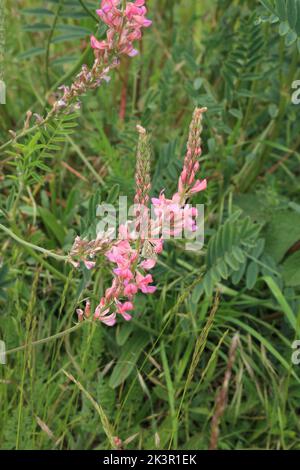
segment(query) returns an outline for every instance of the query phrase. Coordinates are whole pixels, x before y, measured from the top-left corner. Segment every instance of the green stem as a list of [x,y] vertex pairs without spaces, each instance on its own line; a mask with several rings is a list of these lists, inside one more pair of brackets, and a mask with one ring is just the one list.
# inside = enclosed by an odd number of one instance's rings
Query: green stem
[[85,4],[83,1],[84,0],[79,0],[79,2],[83,8],[96,23],[98,23],[98,19],[89,9]]
[[67,256],[59,255],[50,251],[46,249],[33,244],[22,239],[16,235],[16,234],[6,227],[4,225],[0,224],[0,230],[4,231],[6,233],[13,239],[22,245],[26,247],[32,248],[33,250],[38,251],[48,256],[60,261],[67,261],[68,257]]
[[82,161],[87,167],[94,176],[99,183],[103,186],[105,186],[105,185],[104,181],[91,164],[81,150],[79,146],[75,143],[71,137],[67,135],[66,138],[71,145],[73,149],[77,154]]
[[46,49],[45,65],[46,83],[47,88],[49,89],[50,85],[49,70],[49,64],[50,48],[51,42],[55,29],[59,15],[60,12],[62,7],[62,0],[59,0],[59,4],[57,8],[56,12],[51,29],[48,37]]
[[87,321],[83,321],[85,322],[78,323],[74,326],[67,329],[63,331],[48,337],[37,340],[9,350],[5,352],[6,356],[26,349],[30,347],[46,343],[53,340],[58,339],[67,335],[75,331],[80,328],[83,324],[87,323]]

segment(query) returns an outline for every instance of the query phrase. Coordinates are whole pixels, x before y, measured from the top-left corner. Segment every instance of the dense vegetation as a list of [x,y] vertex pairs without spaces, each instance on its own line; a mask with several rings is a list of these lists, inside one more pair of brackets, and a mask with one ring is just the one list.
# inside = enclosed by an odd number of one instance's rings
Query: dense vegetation
[[[152,26],[144,32],[137,58],[124,57],[120,67],[112,72],[110,82],[83,96],[81,110],[39,125],[27,110],[42,116],[51,108],[59,85],[71,83],[83,63],[91,65],[94,59],[88,36],[105,33],[95,14],[98,2],[90,0],[6,1],[6,44],[3,64],[7,89],[7,105],[0,105],[0,187],[0,308],[0,336],[8,350],[6,365],[0,365],[0,448],[5,449],[103,449],[121,446],[127,449],[207,449],[217,437],[218,449],[300,449],[299,430],[300,366],[292,363],[293,341],[300,338],[300,136],[299,105],[292,103],[293,82],[300,78],[300,2],[296,0],[147,0]],[[203,120],[201,175],[209,180],[207,190],[196,195],[195,202],[205,204],[205,247],[198,253],[186,251],[182,242],[169,240],[153,274],[159,289],[152,296],[137,296],[134,319],[111,328],[97,322],[84,322],[77,327],[76,309],[85,298],[98,299],[108,285],[110,273],[101,262],[95,271],[77,270],[58,258],[68,253],[77,234],[90,236],[95,227],[96,206],[102,201],[117,203],[120,194],[134,199],[134,172],[137,141],[136,124],[142,124],[151,134],[153,195],[164,188],[169,196],[174,193],[186,148],[189,122],[196,105],[209,108]],[[34,248],[38,246],[59,255],[57,260]],[[226,369],[231,375],[228,391],[223,383]],[[26,344],[20,351],[8,351]]]

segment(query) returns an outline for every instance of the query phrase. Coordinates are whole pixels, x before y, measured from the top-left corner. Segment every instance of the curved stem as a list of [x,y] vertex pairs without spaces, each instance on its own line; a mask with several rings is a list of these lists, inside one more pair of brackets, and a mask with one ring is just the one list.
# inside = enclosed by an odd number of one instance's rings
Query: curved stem
[[83,0],[79,0],[79,2],[83,8],[89,15],[89,16],[93,18],[94,21],[98,23],[98,19],[89,9],[85,4]]
[[87,323],[87,321],[79,323],[78,323],[74,326],[67,329],[63,331],[48,337],[28,343],[18,347],[9,350],[5,352],[6,356],[26,349],[32,346],[34,346],[47,343],[49,341],[55,340],[65,336],[80,328],[83,324]]
[[58,18],[59,18],[59,14],[61,10],[62,6],[62,0],[59,0],[59,4],[57,8],[56,12],[48,38],[47,42],[46,51],[45,63],[46,83],[48,89],[50,87],[49,68],[50,47],[52,38],[54,33]]
[[68,257],[63,255],[59,255],[50,251],[46,249],[33,244],[22,239],[16,235],[16,234],[6,227],[4,225],[0,224],[0,230],[4,231],[6,233],[13,239],[22,245],[26,247],[28,247],[40,252],[48,256],[60,261],[67,261]]

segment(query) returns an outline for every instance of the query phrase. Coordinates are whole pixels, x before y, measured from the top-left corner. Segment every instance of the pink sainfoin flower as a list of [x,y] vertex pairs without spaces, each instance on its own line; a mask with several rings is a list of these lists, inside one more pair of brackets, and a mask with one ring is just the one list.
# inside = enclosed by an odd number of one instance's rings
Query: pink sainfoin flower
[[101,4],[101,8],[96,11],[100,18],[108,27],[105,40],[99,40],[92,34],[90,41],[95,54],[95,60],[93,65],[90,70],[84,63],[74,82],[69,86],[63,85],[59,88],[61,95],[54,104],[45,119],[41,119],[39,124],[43,124],[52,117],[62,112],[69,112],[80,108],[80,103],[79,98],[89,90],[97,88],[104,83],[110,81],[110,72],[120,64],[120,59],[122,55],[134,56],[139,53],[134,47],[134,41],[142,40],[142,29],[151,26],[151,21],[145,17],[147,11],[144,0],[137,0],[134,2],[125,2],[125,8],[121,8],[123,3],[119,0],[102,0]]
[[196,180],[196,175],[199,169],[199,158],[202,152],[201,147],[201,141],[202,125],[203,113],[207,111],[207,108],[197,108],[194,112],[192,121],[191,123],[186,156],[185,156],[183,169],[179,179],[178,188],[178,193],[181,204],[190,196],[198,192],[205,190],[207,185],[207,180]]
[[122,2],[118,0],[102,0],[101,4],[101,8],[96,11],[100,18],[108,27],[106,35],[106,40],[98,41],[93,35],[91,38],[91,46],[95,51],[96,57],[106,56],[112,51],[117,51],[121,54],[125,54],[132,57],[139,53],[134,47],[133,42],[142,38],[142,28],[149,27],[152,22],[146,18],[147,10],[145,6],[145,1],[141,0],[137,0],[134,2],[127,2],[125,8],[121,7]]
[[[102,253],[112,265],[113,280],[111,285],[105,292],[94,312],[94,319],[100,321],[109,326],[113,326],[121,315],[125,321],[131,320],[135,296],[140,292],[144,294],[154,294],[156,290],[152,276],[148,271],[154,268],[157,262],[157,256],[163,251],[164,239],[181,234],[184,228],[194,232],[197,228],[196,224],[197,210],[185,203],[188,198],[206,188],[206,181],[197,179],[199,164],[198,160],[201,154],[201,145],[202,117],[207,108],[200,108],[195,110],[191,124],[184,165],[179,180],[177,192],[169,200],[162,191],[158,197],[152,199],[156,218],[149,220],[149,193],[151,184],[150,175],[150,158],[151,154],[148,135],[142,127],[138,126],[139,138],[135,179],[136,183],[136,192],[134,200],[137,207],[136,219],[119,227],[119,239],[108,244],[107,240],[87,242],[77,237],[72,252],[83,261],[88,268],[90,262],[87,257],[92,257],[97,253]],[[120,16],[116,11],[119,2],[111,0],[102,1],[102,14],[110,24],[118,24]],[[90,303],[88,302],[84,310],[77,309],[79,321],[90,317]],[[135,8],[143,8],[143,0],[135,2],[128,10],[133,17],[137,15]],[[140,16],[144,16],[144,10],[139,10]]]

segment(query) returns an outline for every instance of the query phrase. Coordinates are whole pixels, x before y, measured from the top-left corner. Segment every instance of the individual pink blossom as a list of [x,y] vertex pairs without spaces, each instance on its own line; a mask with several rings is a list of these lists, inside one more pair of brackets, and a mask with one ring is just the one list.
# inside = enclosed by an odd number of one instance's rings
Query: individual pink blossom
[[114,278],[111,287],[106,289],[105,293],[105,297],[107,301],[111,301],[110,300],[118,297],[120,293],[120,287],[117,278]]
[[100,301],[100,302],[95,311],[94,318],[100,321],[108,326],[113,326],[116,322],[116,313],[114,312],[110,314],[109,315],[110,310],[107,306],[105,297],[104,299],[103,297]]
[[122,279],[125,280],[131,280],[133,277],[133,275],[131,271],[128,266],[126,266],[117,268],[113,269],[114,273]]
[[150,241],[151,243],[154,247],[154,253],[157,254],[161,254],[163,250],[164,241],[161,239],[151,239]]
[[129,284],[125,285],[124,291],[124,295],[129,298],[132,298],[138,291],[138,287],[133,283],[127,283]]
[[84,316],[85,318],[89,318],[90,316],[91,308],[91,304],[89,300],[87,300],[84,312]]
[[90,270],[94,268],[96,264],[96,263],[92,261],[84,260],[84,263],[87,269]]
[[137,273],[136,278],[136,282],[139,289],[144,293],[154,293],[156,290],[156,286],[149,286],[149,284],[153,282],[153,279],[151,275],[149,274],[148,274],[145,276],[144,276],[138,272]]
[[144,269],[147,270],[151,270],[156,264],[156,260],[154,259],[148,259],[141,262],[139,266]]
[[130,302],[120,303],[122,302],[117,302],[117,313],[121,314],[126,321],[127,321],[131,320],[132,316],[126,312],[133,310],[134,308],[133,304]]
[[107,49],[107,43],[104,41],[98,41],[92,34],[91,39],[91,47],[94,49],[103,50]]
[[199,180],[197,180],[193,187],[190,189],[189,193],[192,194],[197,193],[206,189],[207,187],[207,180],[205,179],[201,181]]
[[82,309],[76,309],[76,312],[78,316],[78,321],[81,322],[83,321],[84,317],[84,313]]

